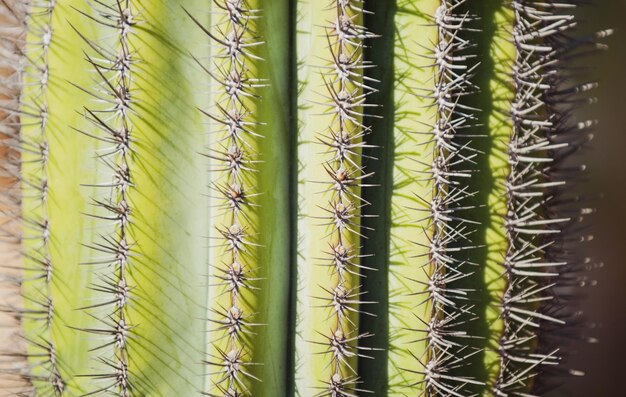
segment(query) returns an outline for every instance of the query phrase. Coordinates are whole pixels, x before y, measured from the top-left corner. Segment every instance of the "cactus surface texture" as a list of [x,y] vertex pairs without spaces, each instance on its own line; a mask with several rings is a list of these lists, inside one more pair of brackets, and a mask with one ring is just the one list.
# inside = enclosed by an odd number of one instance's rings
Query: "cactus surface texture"
[[573,187],[585,168],[572,156],[591,139],[595,121],[577,119],[576,108],[594,101],[588,93],[597,85],[586,81],[571,60],[600,49],[610,30],[587,35],[576,32],[577,0],[0,0],[0,234],[3,242],[0,269],[0,396],[232,397],[475,396],[542,396],[567,376],[583,373],[564,364],[571,339],[582,339],[585,320],[576,308],[582,272],[592,260],[580,255],[579,243],[587,241],[584,218],[593,211]]

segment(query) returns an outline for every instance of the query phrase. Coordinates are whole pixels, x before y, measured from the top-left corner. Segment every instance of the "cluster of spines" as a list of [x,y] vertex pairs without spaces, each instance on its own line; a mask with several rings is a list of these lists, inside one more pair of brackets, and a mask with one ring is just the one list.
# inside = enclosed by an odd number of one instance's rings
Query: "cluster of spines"
[[[52,335],[52,329],[55,318],[54,304],[51,291],[54,280],[53,273],[54,266],[50,251],[50,225],[48,213],[48,169],[49,163],[48,138],[49,134],[47,92],[49,81],[48,57],[53,36],[51,24],[55,7],[55,0],[32,1],[26,8],[25,22],[30,33],[21,47],[21,62],[17,69],[21,72],[20,83],[28,82],[29,87],[26,93],[22,93],[15,109],[5,109],[21,119],[20,125],[27,126],[32,133],[27,136],[16,132],[9,147],[18,150],[20,154],[15,167],[3,171],[14,172],[14,178],[19,181],[26,196],[14,199],[27,207],[20,210],[29,214],[23,217],[20,239],[24,258],[22,286],[30,286],[23,289],[24,307],[11,309],[21,318],[40,323],[38,337],[27,335],[28,351],[25,355],[29,361],[30,375],[25,375],[30,383],[38,390],[49,395],[61,396],[66,388],[66,383],[61,374],[61,369]],[[19,18],[17,8],[10,8],[7,3],[6,7],[14,12],[14,17]],[[29,171],[21,172],[27,162]],[[19,210],[14,209],[14,216],[18,217]],[[16,232],[7,230],[10,235]]]
[[369,303],[361,300],[364,291],[359,291],[358,280],[364,268],[358,264],[361,258],[359,241],[362,236],[360,222],[362,206],[369,204],[361,198],[361,189],[369,187],[365,182],[368,175],[361,163],[362,149],[367,146],[365,138],[370,132],[362,120],[367,115],[363,108],[373,105],[366,103],[367,96],[373,91],[372,82],[363,78],[363,70],[371,66],[363,58],[364,40],[374,37],[365,27],[360,25],[364,11],[363,0],[337,0],[330,3],[329,9],[335,10],[334,18],[325,29],[328,45],[330,65],[326,65],[322,77],[325,87],[325,103],[331,104],[325,114],[332,117],[328,130],[320,135],[319,140],[331,157],[322,165],[328,179],[313,182],[326,186],[324,192],[329,194],[328,202],[321,207],[326,214],[323,219],[328,232],[325,236],[329,242],[327,257],[323,258],[322,266],[329,268],[332,275],[328,285],[320,285],[322,306],[330,310],[329,321],[320,325],[324,327],[316,329],[323,339],[313,342],[325,348],[320,353],[329,359],[330,378],[317,380],[322,383],[318,396],[345,397],[364,391],[357,388],[360,382],[355,365],[351,361],[358,357],[368,357],[363,347],[359,346],[361,339],[370,335],[359,333],[354,317],[356,313],[363,312],[362,305]]
[[461,213],[471,208],[465,200],[473,194],[464,181],[472,175],[473,158],[478,154],[469,147],[467,130],[473,127],[476,121],[473,109],[463,104],[463,98],[477,91],[477,87],[471,83],[475,66],[471,66],[473,45],[463,37],[473,17],[460,9],[465,0],[444,0],[436,10],[433,21],[437,28],[437,42],[433,53],[429,56],[434,70],[432,91],[425,94],[435,111],[434,124],[427,134],[433,137],[419,151],[432,147],[432,164],[421,163],[426,169],[423,173],[431,188],[430,197],[419,197],[427,206],[420,211],[427,213],[421,218],[428,223],[423,229],[429,243],[425,263],[420,266],[429,279],[423,283],[423,291],[414,294],[419,300],[418,308],[428,304],[428,318],[423,320],[425,328],[413,330],[423,335],[416,340],[428,342],[422,355],[411,353],[417,362],[416,367],[404,369],[422,374],[423,396],[464,396],[464,386],[470,383],[480,384],[470,377],[450,373],[452,369],[462,367],[465,358],[476,352],[467,348],[469,335],[463,330],[463,326],[472,316],[468,291],[454,284],[471,274],[464,268],[468,261],[462,259],[462,252],[472,248],[471,235],[471,222]]
[[259,99],[258,91],[264,84],[255,74],[254,62],[262,61],[255,53],[255,47],[263,44],[255,31],[256,20],[261,17],[258,10],[252,9],[246,0],[213,0],[214,8],[218,22],[209,29],[202,28],[212,40],[214,50],[211,67],[203,67],[220,87],[212,106],[215,110],[211,112],[204,112],[216,126],[208,156],[218,164],[211,168],[211,184],[217,203],[216,224],[217,244],[221,257],[220,263],[212,264],[218,273],[217,278],[209,287],[221,287],[219,294],[228,296],[227,308],[211,303],[210,323],[210,343],[213,351],[206,363],[213,368],[210,389],[203,394],[211,396],[241,396],[249,392],[249,381],[257,379],[250,369],[259,363],[252,363],[251,328],[257,325],[253,321],[254,314],[245,299],[244,294],[255,290],[255,241],[258,230],[253,230],[252,218],[258,206],[256,199],[259,193],[255,192],[257,168],[256,141],[263,137],[257,132],[260,125],[254,116],[254,102]]
[[133,133],[132,68],[135,52],[130,43],[130,37],[138,20],[133,6],[129,0],[113,0],[107,3],[99,1],[95,3],[96,16],[84,15],[113,32],[113,44],[108,45],[93,41],[77,32],[94,54],[85,53],[86,60],[93,69],[98,83],[97,88],[89,92],[98,102],[106,104],[101,108],[94,109],[85,108],[84,117],[96,131],[84,130],[78,131],[101,141],[105,145],[98,154],[99,161],[108,168],[107,180],[94,186],[107,192],[101,197],[94,197],[95,212],[90,216],[113,224],[111,232],[100,240],[92,242],[89,247],[103,256],[83,264],[96,267],[99,280],[90,288],[103,296],[102,301],[82,308],[89,311],[103,309],[104,313],[93,314],[94,319],[99,317],[102,325],[82,330],[106,338],[106,342],[94,349],[102,352],[97,360],[107,368],[105,372],[86,375],[105,384],[89,394],[106,393],[122,397],[130,397],[135,394],[131,379],[128,343],[132,336],[134,326],[129,317],[132,286],[129,280],[129,270],[132,260],[132,240],[129,228],[133,217],[128,193],[132,192]]
[[558,59],[562,49],[553,38],[564,36],[566,31],[575,26],[574,16],[561,10],[569,10],[575,6],[566,2],[539,2],[516,0],[511,3],[514,14],[513,41],[516,52],[512,77],[515,94],[510,110],[513,129],[508,148],[509,170],[505,185],[506,197],[505,234],[508,246],[501,270],[506,284],[499,305],[503,331],[498,341],[499,371],[492,387],[492,394],[503,397],[529,392],[534,378],[542,366],[558,365],[560,358],[559,348],[548,350],[538,345],[540,335],[548,328],[566,324],[560,315],[543,310],[555,301],[554,290],[555,282],[563,272],[571,270],[570,261],[548,254],[563,236],[564,227],[572,221],[571,217],[554,216],[555,212],[550,210],[556,197],[546,193],[560,189],[567,182],[562,177],[550,171],[557,160],[553,154],[568,148],[572,142],[551,138],[563,110],[547,105],[546,94],[555,89],[554,82],[559,77]]

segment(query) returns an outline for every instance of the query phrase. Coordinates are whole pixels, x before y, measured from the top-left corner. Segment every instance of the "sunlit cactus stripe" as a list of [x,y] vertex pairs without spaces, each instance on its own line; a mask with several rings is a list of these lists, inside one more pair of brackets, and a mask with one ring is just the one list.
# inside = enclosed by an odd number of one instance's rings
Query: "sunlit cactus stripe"
[[360,392],[356,357],[368,355],[367,349],[359,347],[360,340],[369,336],[358,331],[358,312],[367,313],[367,303],[361,298],[364,292],[359,289],[362,268],[359,263],[362,242],[360,229],[361,209],[368,204],[361,197],[361,190],[369,187],[367,182],[368,172],[361,165],[362,148],[367,146],[366,140],[370,131],[365,127],[363,118],[367,108],[366,100],[375,83],[363,78],[363,70],[371,66],[363,58],[363,41],[372,35],[362,26],[365,3],[361,1],[331,1],[326,4],[315,1],[298,1],[297,27],[298,78],[302,85],[298,90],[299,124],[298,150],[300,166],[298,177],[299,198],[298,231],[301,238],[298,247],[298,265],[296,351],[296,393],[303,396],[316,395],[345,396]]
[[99,219],[110,221],[113,225],[108,235],[103,235],[102,240],[93,242],[90,247],[105,257],[102,262],[109,265],[106,272],[99,271],[98,280],[94,285],[94,289],[109,296],[103,302],[99,302],[85,309],[108,307],[110,312],[100,326],[86,331],[99,335],[109,336],[112,340],[103,343],[102,348],[112,346],[109,358],[102,354],[101,359],[110,369],[110,373],[118,373],[111,381],[95,391],[113,393],[123,397],[128,397],[133,394],[134,382],[129,368],[128,345],[132,340],[130,336],[135,326],[129,316],[130,295],[135,286],[128,281],[128,269],[134,265],[131,250],[132,241],[129,232],[129,225],[134,221],[130,198],[133,194],[134,166],[132,156],[134,149],[134,124],[131,115],[136,111],[132,96],[135,89],[133,64],[137,62],[130,46],[131,36],[134,32],[137,16],[129,1],[118,1],[115,5],[98,8],[99,19],[105,28],[110,20],[118,22],[111,29],[114,43],[110,52],[100,43],[88,42],[96,52],[95,56],[85,55],[94,71],[102,80],[97,91],[92,94],[109,105],[102,109],[86,107],[85,117],[105,135],[100,138],[107,146],[100,151],[99,156],[110,169],[110,182],[101,184],[105,191],[101,198],[95,198],[95,203],[105,211],[93,215]]
[[[204,34],[195,26],[184,10],[200,17],[208,12],[205,2],[193,0],[178,2],[116,0],[102,5],[95,17],[104,27],[98,36],[82,35],[93,44],[83,46],[92,59],[102,70],[89,87],[103,102],[84,103],[85,117],[89,119],[91,106],[95,106],[104,123],[93,123],[92,135],[104,142],[97,158],[105,166],[100,174],[98,191],[92,196],[95,202],[103,202],[102,194],[120,205],[113,210],[106,205],[98,207],[100,234],[114,232],[110,237],[87,242],[92,247],[102,247],[91,270],[99,276],[96,285],[105,295],[93,304],[107,304],[88,309],[88,313],[100,319],[96,333],[109,329],[98,342],[98,346],[108,343],[108,348],[88,352],[92,362],[102,362],[96,370],[92,364],[80,373],[90,381],[90,392],[127,396],[143,396],[192,395],[203,389],[205,383],[201,364],[204,350],[197,348],[206,341],[206,284],[203,279],[207,273],[207,198],[209,191],[205,183],[206,163],[198,152],[207,142],[201,115],[192,104],[201,104],[204,92],[197,87],[208,86],[208,77],[188,54],[204,57],[208,53]],[[111,311],[124,320],[128,328],[124,332],[115,323]]]
[[[92,288],[106,296],[103,300],[84,308],[88,311],[95,309],[108,308],[107,320],[96,326],[85,331],[107,337],[98,350],[109,348],[110,352],[102,353],[100,360],[110,369],[106,372],[117,375],[93,393],[105,392],[125,397],[133,395],[135,386],[129,366],[129,344],[135,327],[129,314],[131,302],[131,292],[137,287],[129,282],[129,268],[134,266],[131,250],[133,243],[129,228],[135,212],[131,204],[134,177],[134,128],[133,113],[136,113],[134,98],[134,65],[137,61],[135,50],[130,47],[131,36],[136,32],[137,12],[128,0],[118,0],[116,4],[102,5],[96,9],[97,19],[105,29],[109,27],[113,38],[109,46],[98,41],[84,40],[96,53],[85,57],[100,80],[99,89],[92,91],[93,96],[107,104],[103,107],[86,106],[84,117],[97,128],[99,135],[94,135],[106,145],[98,154],[111,176],[97,186],[105,191],[92,199],[101,211],[94,213],[94,217],[112,224],[107,234],[101,231],[102,238],[88,245],[104,258],[88,265],[107,265],[106,271],[98,270],[98,281],[94,283]],[[109,25],[109,21],[116,21],[115,25]],[[102,374],[95,374],[96,379]]]
[[290,171],[285,165],[290,154],[285,148],[291,142],[288,136],[290,103],[286,85],[281,81],[289,71],[289,61],[286,56],[289,46],[288,26],[284,22],[288,17],[287,1],[234,1],[214,0],[211,6],[212,23],[203,29],[211,41],[211,58],[199,61],[212,79],[209,106],[202,111],[210,121],[210,140],[206,156],[209,160],[210,198],[209,341],[207,364],[209,375],[206,393],[212,396],[268,395],[279,396],[285,394],[287,355],[285,343],[287,306],[286,296],[289,286],[289,217],[276,212],[289,199],[288,187]]

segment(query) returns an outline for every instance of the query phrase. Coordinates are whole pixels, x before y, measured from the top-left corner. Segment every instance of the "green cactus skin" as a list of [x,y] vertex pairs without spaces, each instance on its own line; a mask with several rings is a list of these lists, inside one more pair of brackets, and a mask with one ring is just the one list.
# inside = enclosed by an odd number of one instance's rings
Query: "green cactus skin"
[[[486,156],[489,167],[490,185],[488,185],[487,208],[489,208],[489,218],[483,223],[485,247],[488,247],[484,271],[484,283],[490,302],[485,309],[484,318],[489,327],[488,346],[484,353],[484,365],[488,375],[487,384],[492,385],[499,371],[500,355],[497,349],[498,341],[504,326],[498,304],[502,299],[507,282],[503,276],[502,264],[507,253],[508,245],[505,226],[507,205],[506,196],[506,183],[509,172],[507,153],[514,124],[508,115],[511,103],[516,95],[512,80],[511,71],[515,58],[515,46],[511,39],[511,34],[514,24],[514,15],[510,8],[502,1],[493,1],[491,4],[495,28],[489,48],[489,55],[494,66],[489,83],[490,100],[492,105],[488,114],[484,115],[488,120],[487,127],[490,150]],[[485,394],[490,395],[486,387]]]
[[428,260],[429,244],[433,232],[429,215],[420,210],[433,199],[433,182],[428,172],[434,156],[431,136],[417,132],[426,129],[437,119],[437,110],[429,96],[434,86],[436,72],[429,43],[438,43],[437,27],[431,19],[441,2],[436,1],[398,1],[395,15],[394,70],[395,87],[393,100],[394,112],[394,122],[393,189],[391,195],[391,223],[389,239],[389,333],[388,374],[389,378],[388,395],[399,396],[405,393],[415,394],[424,389],[424,366],[429,359],[425,354],[429,340],[418,331],[431,319],[433,307],[423,283],[427,283],[434,270]]
[[[27,354],[0,351],[0,355],[27,359],[21,375],[28,384],[18,395],[66,397],[75,396],[348,397],[366,395],[480,396],[543,395],[542,375],[560,364],[558,328],[578,321],[567,302],[555,299],[577,283],[574,275],[589,259],[580,259],[566,247],[573,238],[585,239],[576,226],[590,211],[568,195],[565,181],[573,174],[562,161],[587,142],[593,121],[576,121],[573,110],[595,84],[571,85],[568,58],[611,32],[571,39],[573,4],[516,0],[324,0],[97,0],[34,0],[28,8],[18,109],[1,104],[0,134],[7,149],[19,149],[18,165],[4,159],[3,176],[19,173],[19,207],[8,213],[19,222],[21,308],[3,299],[0,309],[20,321]],[[11,132],[19,116],[20,135]]]
[[[143,1],[113,3],[110,12],[124,15],[123,27],[130,30],[126,35],[123,29],[108,29],[108,33],[117,33],[118,37],[112,44],[111,53],[118,55],[126,39],[131,59],[129,74],[130,99],[127,110],[130,133],[128,164],[130,179],[127,198],[129,210],[128,233],[129,258],[125,269],[130,297],[125,307],[128,331],[126,354],[129,388],[122,377],[113,380],[115,394],[167,396],[173,393],[184,395],[196,393],[203,385],[201,370],[202,351],[197,348],[206,339],[204,317],[206,302],[206,286],[201,281],[206,272],[207,254],[205,247],[207,205],[203,195],[209,194],[204,183],[199,183],[205,176],[205,163],[201,157],[188,156],[206,143],[201,124],[202,117],[190,103],[202,103],[202,91],[196,89],[198,85],[208,84],[208,78],[182,49],[202,54],[206,49],[204,36],[184,13],[183,7],[196,15],[207,10],[202,1],[191,0],[182,2]],[[117,165],[110,169],[109,182],[122,160],[115,155],[106,160]],[[116,352],[117,360],[119,365],[125,360],[121,352]],[[120,199],[122,184],[113,188]],[[119,228],[108,240],[121,237]],[[120,274],[122,269],[118,265],[114,269]],[[109,273],[107,277],[120,277]],[[180,317],[189,319],[181,323]],[[162,39],[167,31],[167,40]]]

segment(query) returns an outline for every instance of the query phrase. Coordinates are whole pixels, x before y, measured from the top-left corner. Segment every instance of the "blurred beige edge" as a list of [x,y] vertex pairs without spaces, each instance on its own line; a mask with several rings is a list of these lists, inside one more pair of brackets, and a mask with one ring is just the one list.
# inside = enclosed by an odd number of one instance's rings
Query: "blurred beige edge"
[[20,210],[19,185],[17,175],[19,156],[15,148],[19,120],[18,116],[2,110],[16,108],[19,91],[19,53],[24,41],[25,31],[24,17],[28,2],[21,0],[0,0],[0,187],[1,191],[0,198],[0,396],[28,396],[33,395],[32,387],[27,380],[28,365],[25,358],[25,341],[19,335],[20,328],[18,311],[21,306],[20,283],[21,276],[20,267],[20,247],[18,214]]

